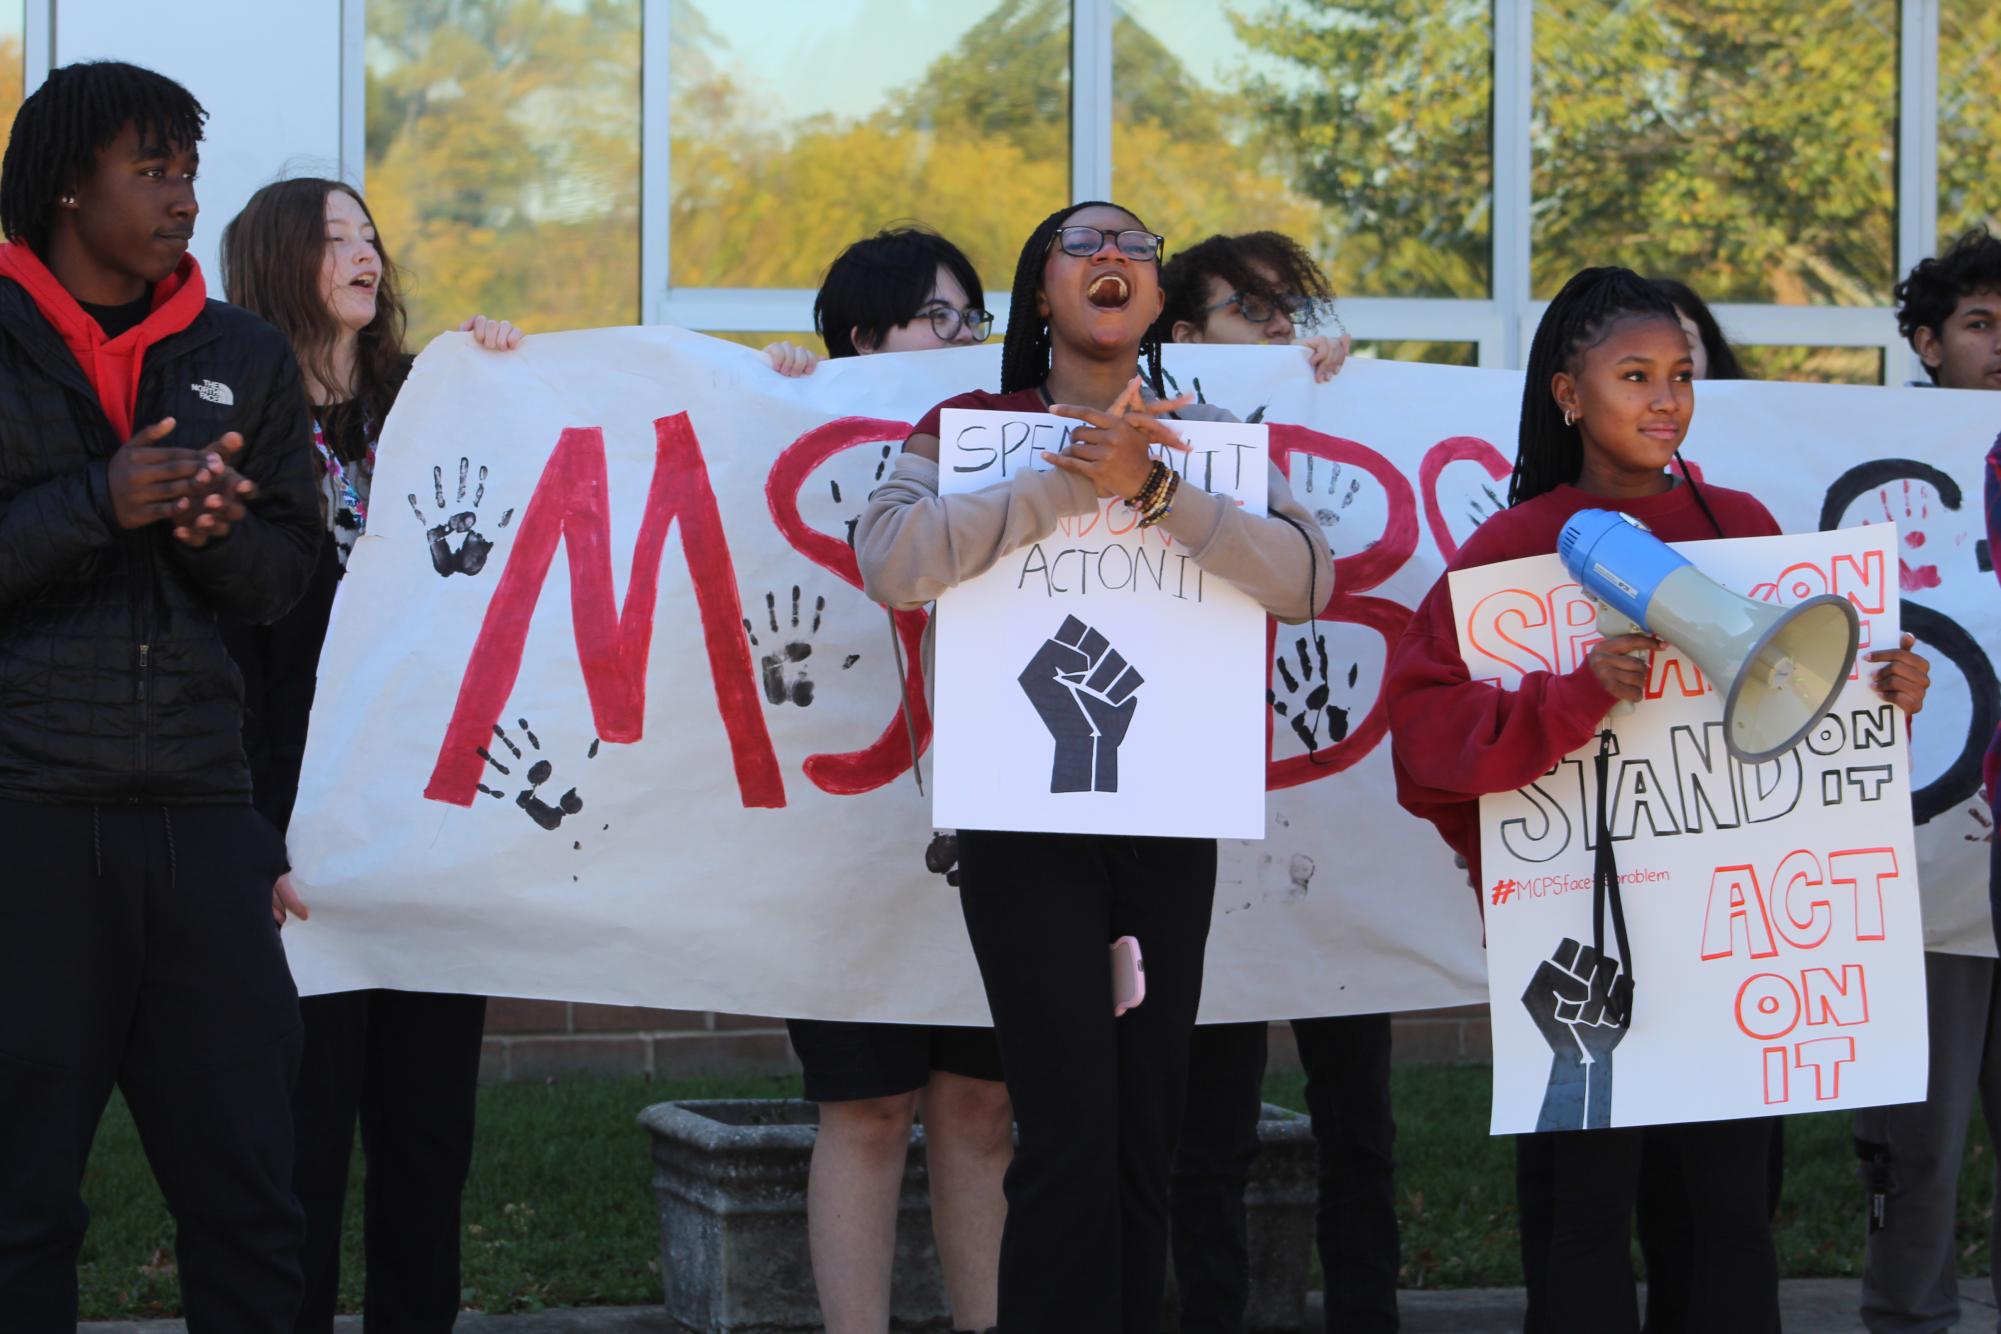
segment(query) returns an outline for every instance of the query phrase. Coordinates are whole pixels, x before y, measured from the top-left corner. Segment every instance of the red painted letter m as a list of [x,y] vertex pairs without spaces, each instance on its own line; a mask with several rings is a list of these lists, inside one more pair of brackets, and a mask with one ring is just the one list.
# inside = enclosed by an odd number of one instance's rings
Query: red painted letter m
[[656,457],[622,611],[615,605],[606,460],[601,429],[566,428],[550,456],[520,524],[513,546],[473,647],[455,707],[425,797],[469,807],[485,765],[482,756],[518,677],[528,629],[559,540],[566,541],[575,643],[598,734],[605,742],[634,743],[643,736],[646,677],[663,547],[671,525],[679,519],[684,556],[698,607],[709,668],[743,803],[746,807],[783,807],[783,782],[756,693],[733,565],[699,443],[684,413],[656,420]]

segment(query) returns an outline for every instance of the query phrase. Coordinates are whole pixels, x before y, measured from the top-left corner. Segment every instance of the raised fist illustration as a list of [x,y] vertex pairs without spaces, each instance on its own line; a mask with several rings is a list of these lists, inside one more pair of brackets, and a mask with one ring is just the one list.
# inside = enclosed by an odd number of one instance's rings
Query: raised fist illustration
[[1017,680],[1055,741],[1050,792],[1116,792],[1118,788],[1117,752],[1131,724],[1137,704],[1135,693],[1145,680],[1101,635],[1074,616],[1067,616],[1055,634],[1039,648]]
[[1561,941],[1550,959],[1540,962],[1522,996],[1523,1005],[1553,1051],[1552,1072],[1537,1130],[1593,1128],[1609,1125],[1612,1053],[1630,1030],[1632,988],[1630,977],[1622,975],[1620,961],[1568,936]]

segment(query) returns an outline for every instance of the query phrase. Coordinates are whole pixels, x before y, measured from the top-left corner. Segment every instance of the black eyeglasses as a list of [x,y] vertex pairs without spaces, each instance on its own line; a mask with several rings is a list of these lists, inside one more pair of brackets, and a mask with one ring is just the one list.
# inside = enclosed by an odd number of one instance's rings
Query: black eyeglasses
[[1295,327],[1309,329],[1317,327],[1323,318],[1331,320],[1335,328],[1345,335],[1347,331],[1329,302],[1322,302],[1297,294],[1285,296],[1275,303],[1234,291],[1229,297],[1204,307],[1198,312],[1204,315],[1233,305],[1245,320],[1256,325],[1266,324],[1281,310]]
[[1060,246],[1065,254],[1073,257],[1087,258],[1097,253],[1107,240],[1112,240],[1121,254],[1135,261],[1154,261],[1158,259],[1164,246],[1164,237],[1138,228],[1111,232],[1091,226],[1077,225],[1060,228],[1051,242],[1052,246]]
[[953,341],[963,329],[970,331],[975,341],[985,341],[992,331],[994,320],[993,314],[979,307],[970,307],[962,310],[940,303],[919,310],[918,315],[927,318],[934,333],[943,342]]

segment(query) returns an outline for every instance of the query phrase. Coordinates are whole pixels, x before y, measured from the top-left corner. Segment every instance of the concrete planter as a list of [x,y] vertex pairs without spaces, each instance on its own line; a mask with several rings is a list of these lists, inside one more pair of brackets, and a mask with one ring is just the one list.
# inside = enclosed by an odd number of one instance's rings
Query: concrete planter
[[[818,1122],[813,1104],[786,1100],[718,1100],[656,1104],[638,1117],[652,1138],[653,1180],[662,1233],[661,1266],[666,1314],[681,1327],[710,1334],[790,1334],[821,1329],[809,1255],[805,1203],[809,1158]],[[1262,1150],[1248,1193],[1253,1274],[1252,1330],[1297,1331],[1301,1323],[1312,1228],[1314,1149],[1305,1117],[1266,1105],[1260,1131]],[[913,1129],[899,1209],[893,1295],[897,1331],[949,1331],[950,1322],[931,1233],[921,1125]]]

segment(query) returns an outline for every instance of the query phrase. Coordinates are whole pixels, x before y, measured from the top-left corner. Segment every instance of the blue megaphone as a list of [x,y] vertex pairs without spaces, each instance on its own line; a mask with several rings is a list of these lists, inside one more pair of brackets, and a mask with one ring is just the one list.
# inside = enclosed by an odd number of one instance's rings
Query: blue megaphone
[[1859,645],[1859,616],[1846,596],[1824,593],[1787,608],[1758,602],[1722,588],[1628,515],[1601,508],[1574,513],[1559,536],[1558,555],[1585,591],[1602,604],[1597,627],[1605,637],[1640,631],[1659,636],[1691,657],[1724,699],[1725,741],[1732,755],[1755,764],[1785,754],[1801,741],[1833,705],[1853,669]]

